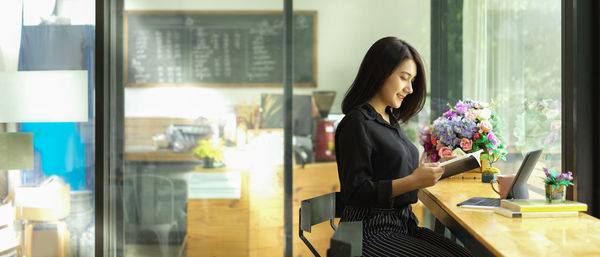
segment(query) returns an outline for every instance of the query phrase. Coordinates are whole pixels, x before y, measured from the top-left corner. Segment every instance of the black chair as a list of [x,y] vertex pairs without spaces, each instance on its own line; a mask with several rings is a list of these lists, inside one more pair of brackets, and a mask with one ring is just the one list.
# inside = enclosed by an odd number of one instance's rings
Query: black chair
[[329,220],[334,232],[337,228],[333,219],[340,217],[343,210],[343,205],[340,199],[340,192],[333,192],[316,197],[304,200],[301,202],[301,206],[299,210],[299,238],[302,240],[315,256],[320,256],[313,246],[303,234],[304,231],[311,233],[311,228],[312,226],[323,222]]
[[339,257],[362,256],[362,221],[355,221],[353,222],[340,222],[338,229],[334,233],[330,241],[330,247],[327,251],[327,257]]

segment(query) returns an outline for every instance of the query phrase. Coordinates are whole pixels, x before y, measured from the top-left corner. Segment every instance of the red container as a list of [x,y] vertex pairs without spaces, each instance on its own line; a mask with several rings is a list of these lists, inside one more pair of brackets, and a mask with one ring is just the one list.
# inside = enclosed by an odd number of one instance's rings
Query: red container
[[316,125],[315,134],[315,139],[314,143],[315,147],[315,161],[331,161],[335,160],[334,142],[335,138],[335,132],[334,125],[332,121],[318,121]]

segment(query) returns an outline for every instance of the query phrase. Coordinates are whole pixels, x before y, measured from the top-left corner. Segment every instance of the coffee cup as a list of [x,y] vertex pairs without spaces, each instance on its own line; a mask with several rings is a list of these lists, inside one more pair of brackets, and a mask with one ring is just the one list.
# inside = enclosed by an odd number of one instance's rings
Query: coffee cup
[[[515,178],[515,174],[510,174],[508,175],[497,175],[496,178],[491,181],[490,184],[493,190],[500,195],[501,200],[502,199],[506,198],[507,195],[511,185],[513,182]],[[494,187],[494,183],[498,183],[498,190]]]

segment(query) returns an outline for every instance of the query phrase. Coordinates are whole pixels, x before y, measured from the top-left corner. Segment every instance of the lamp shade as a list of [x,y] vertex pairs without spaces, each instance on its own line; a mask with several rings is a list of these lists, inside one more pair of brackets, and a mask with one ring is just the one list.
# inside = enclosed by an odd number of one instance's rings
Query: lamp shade
[[0,122],[8,123],[25,122],[88,122],[88,76],[86,70],[54,70],[52,71],[34,71],[0,72]]

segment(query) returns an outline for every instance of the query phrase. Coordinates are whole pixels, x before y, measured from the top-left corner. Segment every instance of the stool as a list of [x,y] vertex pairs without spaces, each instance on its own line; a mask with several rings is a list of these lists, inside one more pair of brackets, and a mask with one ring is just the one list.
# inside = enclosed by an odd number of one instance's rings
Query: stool
[[56,256],[61,257],[66,257],[67,246],[68,232],[67,227],[65,222],[61,221],[48,221],[44,222],[32,221],[26,221],[24,227],[25,225],[24,237],[25,235],[24,249],[25,257],[33,257],[33,230],[35,225],[42,224],[56,224],[56,234],[58,243],[57,245],[58,251]]
[[[24,242],[22,249],[25,257],[33,257],[34,242],[33,238],[34,232],[34,226],[42,224],[52,224],[56,225],[57,246],[57,256],[62,257],[66,257],[68,236],[67,226],[63,220],[69,215],[70,209],[70,188],[68,184],[59,188],[50,189],[46,189],[42,187],[19,187],[15,189],[15,200],[16,212],[15,219],[24,221],[24,229],[23,238]],[[45,201],[39,201],[40,198],[46,198]]]

